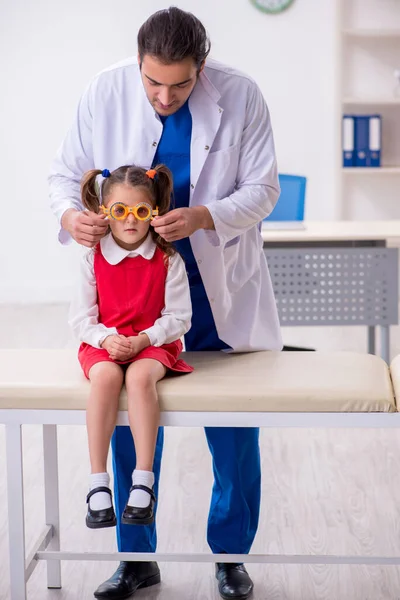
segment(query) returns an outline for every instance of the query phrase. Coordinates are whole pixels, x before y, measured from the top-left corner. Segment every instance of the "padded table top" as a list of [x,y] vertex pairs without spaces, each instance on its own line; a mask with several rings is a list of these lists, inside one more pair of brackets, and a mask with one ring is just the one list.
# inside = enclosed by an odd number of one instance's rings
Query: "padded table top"
[[[161,411],[247,412],[395,412],[396,408],[389,368],[383,360],[376,356],[349,352],[265,352],[230,354],[220,352],[189,352],[184,354],[186,361],[195,367],[195,371],[189,374],[167,377],[158,384]],[[85,409],[90,385],[84,376],[78,363],[76,350],[30,350],[0,350],[0,409]],[[396,384],[400,390],[400,360],[393,366],[396,377]],[[126,410],[127,406],[126,392],[122,390],[119,409]]]

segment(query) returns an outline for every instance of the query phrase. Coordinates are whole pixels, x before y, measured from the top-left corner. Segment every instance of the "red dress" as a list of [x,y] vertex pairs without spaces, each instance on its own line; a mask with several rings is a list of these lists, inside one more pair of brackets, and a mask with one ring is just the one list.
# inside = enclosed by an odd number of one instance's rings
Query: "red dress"
[[[115,327],[120,335],[133,336],[154,325],[155,321],[161,317],[161,312],[165,305],[165,288],[168,269],[168,260],[160,249],[156,248],[152,259],[148,260],[140,256],[124,258],[121,262],[115,265],[110,265],[103,256],[98,244],[94,257],[94,271],[97,289],[97,300],[99,311],[98,321],[108,327]],[[82,342],[77,356],[87,378],[90,368],[95,364],[102,361],[115,362],[121,364],[130,363],[143,358],[151,358],[159,361],[169,369],[178,372],[190,372],[194,369],[182,360],[178,358],[182,350],[182,342],[177,340],[159,347],[149,346],[127,361],[114,361],[105,349],[99,349]]]

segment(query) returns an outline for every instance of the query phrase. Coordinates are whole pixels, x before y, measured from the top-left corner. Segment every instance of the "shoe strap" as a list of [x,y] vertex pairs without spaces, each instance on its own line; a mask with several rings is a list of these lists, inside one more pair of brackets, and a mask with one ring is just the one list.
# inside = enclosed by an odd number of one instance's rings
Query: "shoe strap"
[[144,485],[136,484],[137,485],[132,485],[129,491],[130,493],[134,490],[136,489],[140,489],[148,493],[155,503],[156,501],[156,497],[154,493],[153,489],[150,488]]
[[110,489],[107,487],[101,486],[96,488],[95,488],[90,491],[87,496],[86,501],[88,503],[91,497],[95,494],[99,492],[103,492],[108,493],[112,498],[112,493]]

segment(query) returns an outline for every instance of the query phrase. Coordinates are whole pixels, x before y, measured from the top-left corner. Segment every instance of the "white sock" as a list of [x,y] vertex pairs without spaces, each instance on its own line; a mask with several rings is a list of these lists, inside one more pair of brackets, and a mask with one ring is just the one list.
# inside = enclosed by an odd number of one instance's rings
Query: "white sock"
[[[91,510],[103,510],[111,507],[112,505],[111,497],[108,493],[104,492],[98,492],[92,496],[89,501],[89,505]],[[110,478],[108,473],[96,473],[90,475],[89,484],[90,491],[98,487],[109,487],[110,482]]]
[[[128,505],[140,508],[144,508],[149,506],[151,499],[149,493],[143,490],[139,489],[134,489],[130,494],[128,502]],[[153,488],[154,482],[154,472],[143,471],[135,469],[132,475],[132,485],[143,485],[151,489]]]

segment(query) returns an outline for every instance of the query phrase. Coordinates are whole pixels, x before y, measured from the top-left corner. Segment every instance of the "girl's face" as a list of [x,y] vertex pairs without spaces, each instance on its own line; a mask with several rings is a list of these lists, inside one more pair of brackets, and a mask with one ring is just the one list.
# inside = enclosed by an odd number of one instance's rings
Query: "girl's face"
[[[139,247],[147,236],[149,231],[150,221],[142,221],[136,218],[134,214],[129,213],[126,218],[122,220],[118,220],[108,217],[108,221],[113,237],[118,245],[127,250],[134,250]],[[114,203],[122,203],[129,207],[133,207],[143,202],[153,205],[148,193],[143,188],[130,186],[125,184],[117,184],[112,187],[111,192],[105,202],[105,207],[109,209]]]

